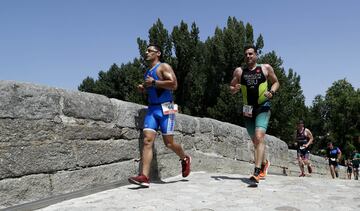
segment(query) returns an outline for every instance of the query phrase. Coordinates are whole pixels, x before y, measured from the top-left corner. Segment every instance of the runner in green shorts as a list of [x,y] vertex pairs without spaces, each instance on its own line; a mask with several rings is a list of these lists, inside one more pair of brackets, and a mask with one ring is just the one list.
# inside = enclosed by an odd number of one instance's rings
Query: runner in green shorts
[[[247,46],[244,50],[246,66],[244,69],[239,67],[234,70],[233,77],[230,86],[231,93],[234,94],[241,90],[243,98],[243,114],[247,130],[254,144],[255,149],[254,153],[255,165],[254,173],[249,179],[257,183],[258,183],[260,179],[265,177],[270,163],[265,157],[265,134],[267,129],[270,116],[270,108],[271,106],[270,99],[273,98],[276,92],[279,88],[279,83],[272,67],[268,64],[257,64],[257,51],[255,46]],[[271,85],[267,82],[271,82]]]

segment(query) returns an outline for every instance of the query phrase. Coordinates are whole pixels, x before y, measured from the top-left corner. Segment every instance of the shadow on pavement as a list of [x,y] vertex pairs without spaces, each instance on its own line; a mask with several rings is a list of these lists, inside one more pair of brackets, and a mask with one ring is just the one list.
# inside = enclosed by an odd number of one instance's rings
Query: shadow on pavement
[[[181,180],[171,181],[167,181],[159,180],[151,181],[150,185],[151,183],[156,184],[170,184],[180,182],[187,182],[190,180],[186,179],[179,179]],[[144,187],[139,186],[135,187],[128,187],[128,189],[132,190],[145,189],[149,187]]]
[[168,184],[180,182],[187,182],[190,180],[186,179],[179,179],[181,180],[171,181],[166,181],[160,180],[154,181],[151,183],[160,184]]
[[255,183],[248,178],[242,177],[236,177],[220,176],[212,176],[210,177],[216,180],[239,180],[246,184],[251,185],[252,185]]

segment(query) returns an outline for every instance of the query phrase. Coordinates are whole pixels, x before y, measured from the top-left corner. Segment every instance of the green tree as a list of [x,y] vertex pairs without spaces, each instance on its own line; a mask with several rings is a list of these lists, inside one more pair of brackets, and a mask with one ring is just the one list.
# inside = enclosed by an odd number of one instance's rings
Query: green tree
[[229,85],[225,84],[220,86],[220,95],[217,99],[217,103],[214,106],[207,109],[208,112],[210,117],[218,120],[244,126],[244,121],[242,115],[242,98],[240,93],[233,95],[229,92]]
[[88,76],[88,77],[85,78],[82,83],[78,86],[78,90],[81,91],[87,92],[94,93],[95,89],[95,83],[94,79]]
[[[304,102],[304,98],[300,84],[300,76],[290,68],[287,74],[286,73],[282,66],[283,62],[281,58],[277,56],[275,52],[273,51],[259,58],[259,63],[265,64],[269,64],[272,66],[280,84],[280,88],[274,97],[271,101],[272,107],[271,112],[271,116],[269,124],[268,133],[273,134],[286,142],[290,145],[294,142],[293,136],[295,129],[296,123],[298,119],[304,117],[306,111],[306,107]],[[269,83],[269,88],[271,85]]]
[[[330,133],[334,138],[337,145],[345,149],[350,149],[354,146],[359,146],[357,140],[359,136],[360,118],[360,101],[359,92],[355,90],[351,84],[344,79],[334,82],[332,86],[327,90],[325,98],[328,113],[325,117],[325,121],[329,123],[327,127]],[[350,153],[349,151],[345,151],[346,155]]]
[[328,124],[326,118],[327,114],[328,116],[328,111],[324,97],[320,95],[317,95],[314,100],[311,107],[308,109],[308,113],[306,117],[306,124],[305,126],[311,130],[314,138],[314,140],[312,148],[312,152],[318,154],[319,154],[320,150],[325,149],[327,146],[327,142],[329,142],[330,138],[328,132],[326,128],[328,128]]
[[199,37],[200,30],[194,22],[190,28],[183,20],[169,33],[159,19],[150,27],[148,39],[144,40],[140,38],[136,39],[139,49],[139,57],[128,63],[120,66],[113,64],[108,71],[100,71],[97,81],[89,77],[79,86],[79,90],[92,92],[124,100],[145,104],[145,97],[136,92],[136,85],[143,82],[143,73],[148,67],[145,57],[145,51],[149,42],[159,45],[163,50],[164,61],[170,64],[173,68],[178,80],[178,88],[174,93],[176,101],[180,106],[182,112],[190,115],[214,118],[243,126],[243,119],[241,115],[242,94],[231,95],[229,91],[229,83],[235,68],[244,65],[244,46],[249,45],[257,45],[259,56],[259,63],[268,63],[273,67],[279,79],[281,86],[280,90],[272,101],[272,116],[269,130],[270,134],[280,137],[288,143],[292,142],[292,134],[295,128],[295,122],[301,117],[307,117],[308,113],[304,103],[304,99],[300,85],[300,77],[291,69],[286,73],[282,66],[282,60],[273,52],[262,55],[262,49],[264,45],[264,39],[261,34],[257,37],[256,42],[252,25],[238,20],[234,17],[229,17],[226,25],[223,29],[216,27],[214,34],[202,42]]

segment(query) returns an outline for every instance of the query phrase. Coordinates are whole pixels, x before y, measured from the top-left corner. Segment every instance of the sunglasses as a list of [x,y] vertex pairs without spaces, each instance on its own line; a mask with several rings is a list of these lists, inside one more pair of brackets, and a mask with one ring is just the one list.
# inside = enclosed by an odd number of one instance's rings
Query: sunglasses
[[147,49],[146,52],[158,52],[158,50]]

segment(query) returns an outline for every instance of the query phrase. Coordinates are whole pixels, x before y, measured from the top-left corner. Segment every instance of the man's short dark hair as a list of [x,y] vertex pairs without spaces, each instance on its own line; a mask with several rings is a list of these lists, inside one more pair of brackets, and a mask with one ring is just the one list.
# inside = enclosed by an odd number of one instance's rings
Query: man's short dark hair
[[156,44],[152,43],[150,43],[147,47],[147,48],[151,46],[155,48],[156,50],[160,52],[160,58],[158,59],[162,60],[163,56],[163,52],[160,46]]
[[305,121],[303,119],[299,119],[297,124],[304,124],[305,126]]
[[254,49],[254,51],[257,55],[257,48],[253,45],[248,45],[244,47],[244,52],[249,49]]

